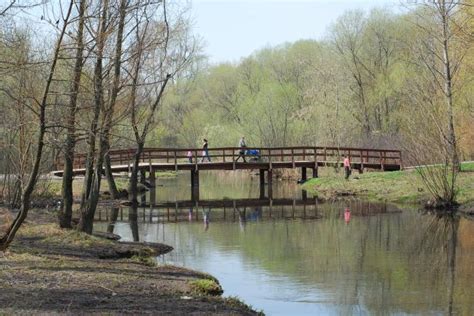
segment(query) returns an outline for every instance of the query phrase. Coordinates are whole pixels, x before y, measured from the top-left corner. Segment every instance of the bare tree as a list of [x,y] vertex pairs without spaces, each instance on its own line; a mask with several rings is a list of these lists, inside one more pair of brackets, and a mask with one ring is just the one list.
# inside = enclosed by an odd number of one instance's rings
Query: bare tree
[[434,0],[421,2],[414,13],[414,25],[419,33],[417,45],[413,45],[414,53],[413,63],[420,70],[418,78],[412,78],[411,88],[417,87],[416,91],[411,94],[412,98],[422,109],[424,116],[417,124],[426,128],[420,128],[410,127],[412,138],[413,148],[411,154],[414,160],[423,165],[431,163],[435,165],[418,168],[419,173],[430,191],[440,206],[449,206],[455,204],[457,191],[456,180],[460,165],[456,131],[454,126],[456,105],[456,80],[463,63],[464,57],[472,46],[472,37],[465,36],[465,32],[458,31],[464,29],[472,22],[472,17],[461,17],[459,14],[463,1]]
[[135,52],[131,70],[130,115],[131,124],[136,144],[129,186],[129,199],[132,205],[137,205],[139,161],[145,145],[147,137],[155,121],[155,116],[162,99],[166,87],[170,79],[187,65],[194,53],[195,43],[190,43],[187,34],[187,22],[179,20],[171,27],[167,17],[166,1],[162,1],[162,20],[152,23],[146,15],[143,24],[137,23]]
[[71,14],[73,8],[74,0],[71,0],[63,19],[63,24],[60,30],[53,53],[48,76],[46,80],[41,100],[37,102],[38,107],[37,111],[39,127],[37,132],[36,147],[33,162],[33,167],[30,173],[28,181],[22,193],[21,206],[18,214],[3,236],[0,239],[0,250],[2,251],[6,249],[13,240],[18,230],[21,226],[26,218],[30,207],[30,200],[38,178],[43,153],[44,143],[44,138],[46,131],[46,109],[48,105],[48,98],[50,94],[50,90],[54,77],[57,64],[59,57],[64,36],[65,36]]
[[0,17],[2,16],[6,16],[10,12],[19,9],[25,9],[33,7],[42,5],[44,1],[39,0],[35,1],[22,1],[22,3],[19,2],[21,1],[15,0],[6,0],[4,4],[0,5]]
[[114,112],[119,92],[121,88],[121,84],[120,79],[121,79],[122,57],[122,49],[124,37],[125,20],[127,13],[129,3],[125,0],[121,0],[119,8],[119,17],[115,47],[115,53],[113,61],[113,75],[111,93],[107,107],[105,111],[105,126],[103,144],[105,153],[104,162],[104,166],[110,192],[111,192],[112,198],[117,199],[119,195],[112,172],[109,154],[110,146],[110,134],[112,127]]
[[62,194],[63,202],[58,215],[60,227],[65,228],[71,228],[73,197],[73,189],[72,185],[73,181],[74,150],[76,141],[76,122],[77,102],[82,73],[82,68],[84,63],[84,59],[83,55],[84,51],[84,31],[86,4],[86,0],[80,0],[79,4],[78,21],[78,29],[76,39],[76,50],[75,63],[73,71],[73,77],[70,88],[70,98],[68,108],[68,113],[66,121],[67,134],[64,147],[64,167],[62,189]]
[[94,215],[99,198],[100,185],[102,173],[103,160],[104,154],[102,145],[95,156],[96,148],[96,138],[99,134],[99,144],[102,144],[103,133],[99,126],[99,117],[104,105],[103,72],[103,61],[105,44],[108,34],[108,27],[109,11],[108,0],[103,0],[100,4],[98,29],[96,35],[96,58],[94,70],[94,98],[93,119],[91,125],[89,140],[89,148],[86,166],[86,178],[85,176],[81,205],[81,210],[80,219],[78,227],[79,230],[90,234],[92,233]]

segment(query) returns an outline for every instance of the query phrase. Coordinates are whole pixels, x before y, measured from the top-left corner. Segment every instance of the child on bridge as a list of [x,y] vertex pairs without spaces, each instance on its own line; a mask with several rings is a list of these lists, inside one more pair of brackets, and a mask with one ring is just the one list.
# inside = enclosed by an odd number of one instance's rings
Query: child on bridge
[[346,155],[343,161],[344,168],[345,174],[345,179],[348,180],[351,173],[351,167],[350,160],[348,156],[349,155]]

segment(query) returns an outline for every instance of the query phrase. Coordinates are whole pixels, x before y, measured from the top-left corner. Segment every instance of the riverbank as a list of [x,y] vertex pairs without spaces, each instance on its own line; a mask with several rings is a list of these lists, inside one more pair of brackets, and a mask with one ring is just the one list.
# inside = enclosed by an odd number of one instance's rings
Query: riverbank
[[[372,201],[380,201],[398,204],[425,205],[432,198],[415,170],[410,170],[387,172],[367,172],[363,174],[358,174],[355,170],[349,180],[344,180],[343,169],[338,173],[331,171],[327,171],[321,174],[320,178],[312,179],[303,184],[302,188],[312,194],[322,199],[327,200],[335,199],[341,197],[348,197],[352,196]],[[469,204],[474,203],[474,163],[467,163],[462,165],[462,172],[459,173],[458,180],[459,193],[458,194],[458,202],[462,204]]]
[[[62,184],[62,177],[50,177],[52,178],[42,179],[39,183],[39,187],[38,191],[55,196],[61,196]],[[80,196],[82,190],[84,178],[81,176],[76,176],[73,181],[73,191],[75,196],[78,197]],[[119,176],[116,175],[114,179],[118,190],[124,190],[128,189],[128,176],[125,175]],[[156,179],[166,179],[173,178],[177,177],[178,173],[174,171],[161,171],[155,173]],[[101,180],[101,193],[109,192],[109,188],[108,183],[104,177],[102,182]]]
[[[258,315],[250,308],[235,298],[221,298],[222,289],[216,279],[209,275],[187,269],[171,266],[157,266],[153,257],[171,251],[171,247],[160,244],[145,244],[121,243],[80,233],[73,230],[62,230],[56,227],[54,214],[48,211],[34,210],[29,215],[30,220],[20,230],[18,236],[7,253],[0,254],[0,314],[98,313],[103,314],[185,314],[190,313],[198,315],[218,314],[223,315]],[[8,215],[4,209],[1,216],[6,220]]]

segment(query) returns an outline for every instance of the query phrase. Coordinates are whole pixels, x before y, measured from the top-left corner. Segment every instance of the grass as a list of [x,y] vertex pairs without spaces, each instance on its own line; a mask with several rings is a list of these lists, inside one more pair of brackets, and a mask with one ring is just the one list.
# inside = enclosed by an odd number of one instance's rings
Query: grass
[[[36,190],[37,196],[44,197],[50,197],[52,198],[61,196],[62,180],[60,179],[50,179],[46,180],[38,181],[38,185]],[[75,196],[79,197],[82,191],[83,183],[83,178],[76,178],[73,182],[73,191]],[[128,189],[128,179],[116,177],[115,179],[116,185],[118,190]],[[174,171],[166,171],[162,172],[156,172],[156,178],[172,178],[176,177],[178,173]],[[101,182],[101,192],[111,191],[105,178]]]
[[221,295],[223,292],[222,288],[215,280],[211,279],[197,279],[199,280],[190,281],[190,285],[193,290],[194,294],[205,295]]
[[[326,168],[329,169],[322,173],[320,178],[308,180],[303,186],[304,189],[323,199],[329,199],[346,195],[354,195],[368,200],[377,201],[385,201],[400,204],[421,204],[431,199],[430,195],[416,171],[412,170],[388,172],[367,172],[363,174],[357,174],[356,170],[349,180],[345,180],[342,172],[336,173],[332,169]],[[458,202],[462,204],[474,202],[474,173],[474,163],[462,164],[462,171],[458,177]]]
[[130,260],[144,265],[149,267],[153,267],[157,266],[157,263],[154,257],[147,256],[143,255],[135,255],[131,257]]
[[37,237],[43,238],[41,242],[45,244],[53,244],[57,245],[61,244],[83,248],[87,248],[100,246],[104,247],[111,246],[115,243],[113,241],[83,233],[73,229],[60,229],[57,224],[53,223],[44,223],[46,224],[26,225],[22,226],[19,232],[19,236],[29,238]]
[[161,172],[156,172],[156,177],[159,178],[171,178],[176,177],[178,173],[174,171],[165,171]]
[[464,172],[474,172],[474,162],[468,162],[470,163],[465,163],[461,164],[461,171]]
[[[238,297],[234,296],[230,296],[225,298],[226,303],[230,305],[231,306],[244,308],[245,309],[254,310],[254,308],[250,305],[246,304]],[[263,315],[265,315],[262,309],[261,311],[257,311],[257,315],[265,316]]]

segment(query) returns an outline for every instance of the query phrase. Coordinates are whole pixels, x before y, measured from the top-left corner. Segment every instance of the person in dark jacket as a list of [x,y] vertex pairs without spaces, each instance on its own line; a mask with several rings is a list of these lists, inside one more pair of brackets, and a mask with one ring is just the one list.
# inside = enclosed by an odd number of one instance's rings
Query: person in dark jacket
[[246,147],[245,138],[246,137],[242,136],[239,142],[239,148],[240,146],[239,154],[236,160],[234,161],[236,162],[242,157],[245,164],[246,161],[245,156],[245,152],[247,145]]
[[202,156],[203,154],[201,162],[204,162],[204,159],[208,158],[207,159],[210,163],[211,161],[209,154],[208,147],[208,143],[207,139],[203,139],[203,143],[204,141],[202,148],[203,149]]

